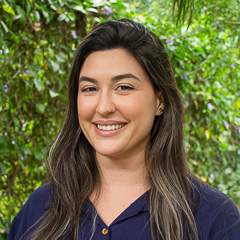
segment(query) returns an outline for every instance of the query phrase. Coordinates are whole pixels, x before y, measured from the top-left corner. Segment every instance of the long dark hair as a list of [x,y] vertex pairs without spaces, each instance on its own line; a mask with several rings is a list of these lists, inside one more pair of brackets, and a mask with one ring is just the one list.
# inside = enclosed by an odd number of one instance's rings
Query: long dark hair
[[121,48],[132,54],[150,77],[154,89],[162,93],[165,105],[163,114],[155,119],[153,124],[149,146],[146,156],[146,164],[151,185],[150,194],[150,217],[152,238],[167,240],[197,240],[197,230],[193,213],[191,194],[191,174],[186,163],[183,139],[183,104],[166,50],[157,36],[143,25],[127,19],[109,21],[96,25],[84,39],[76,51],[69,79],[68,106],[64,123],[49,153],[49,163],[51,198],[51,205],[41,220],[37,229],[30,239],[57,239],[61,236],[69,236],[73,239],[78,239],[79,223],[84,222],[83,209],[91,193],[100,183],[99,169],[95,157],[95,151],[89,143],[82,132],[78,121],[77,104],[78,86],[80,71],[84,61],[92,52]]

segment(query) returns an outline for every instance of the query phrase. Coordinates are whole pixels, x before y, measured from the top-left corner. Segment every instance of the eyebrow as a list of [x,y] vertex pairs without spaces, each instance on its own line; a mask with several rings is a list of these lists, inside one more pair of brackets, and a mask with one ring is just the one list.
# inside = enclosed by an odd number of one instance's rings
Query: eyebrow
[[[113,82],[121,80],[127,78],[132,78],[138,80],[140,82],[142,81],[137,77],[134,75],[130,73],[126,73],[128,74],[123,74],[112,77],[111,80]],[[97,83],[98,81],[96,79],[89,77],[85,76],[81,76],[79,80],[79,83],[83,81],[88,81],[93,83]]]

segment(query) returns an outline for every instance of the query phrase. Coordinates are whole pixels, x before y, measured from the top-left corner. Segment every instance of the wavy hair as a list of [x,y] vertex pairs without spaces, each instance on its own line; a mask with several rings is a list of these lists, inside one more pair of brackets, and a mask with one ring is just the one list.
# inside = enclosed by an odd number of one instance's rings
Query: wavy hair
[[150,221],[152,238],[166,240],[196,240],[198,235],[193,212],[191,193],[192,189],[191,184],[192,175],[187,166],[184,148],[183,135],[183,118],[184,110],[182,100],[175,80],[173,71],[166,50],[158,37],[142,24],[126,19],[114,21],[108,21],[96,25],[84,39],[76,51],[71,70],[69,80],[68,104],[64,123],[56,139],[49,152],[49,165],[51,197],[51,205],[39,222],[37,229],[30,239],[43,239],[48,240],[66,236],[70,236],[74,240],[78,239],[79,226],[84,220],[83,209],[93,190],[101,184],[99,170],[95,156],[95,151],[86,138],[81,130],[78,119],[77,102],[79,75],[85,59],[93,52],[121,48],[132,54],[149,76],[155,91],[161,91],[164,99],[165,106],[163,114],[155,118],[152,129],[150,142],[145,161],[151,185],[150,194]]

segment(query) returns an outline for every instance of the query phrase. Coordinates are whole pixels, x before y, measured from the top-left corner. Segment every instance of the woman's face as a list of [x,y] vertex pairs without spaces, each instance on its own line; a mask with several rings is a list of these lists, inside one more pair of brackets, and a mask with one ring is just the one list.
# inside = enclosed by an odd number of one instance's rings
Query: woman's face
[[159,108],[164,104],[160,102],[160,94],[155,93],[148,76],[134,57],[122,49],[109,50],[94,52],[87,57],[83,65],[80,73],[78,97],[77,101],[78,105],[78,115],[81,128],[87,139],[96,151],[97,156],[102,155],[106,157],[119,159],[133,156],[141,152],[144,153],[150,139],[150,134],[155,116],[158,115]]

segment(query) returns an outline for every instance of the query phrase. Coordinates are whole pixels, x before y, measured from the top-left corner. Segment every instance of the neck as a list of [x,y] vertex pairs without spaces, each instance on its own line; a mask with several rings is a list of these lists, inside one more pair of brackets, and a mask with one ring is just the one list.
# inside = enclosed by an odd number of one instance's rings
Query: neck
[[149,189],[149,184],[147,171],[145,165],[145,153],[143,152],[133,156],[122,159],[112,159],[105,156],[99,155],[97,153],[97,160],[100,168],[101,176],[101,187],[103,191],[107,190],[108,191],[123,191],[136,190],[145,189],[145,190]]

